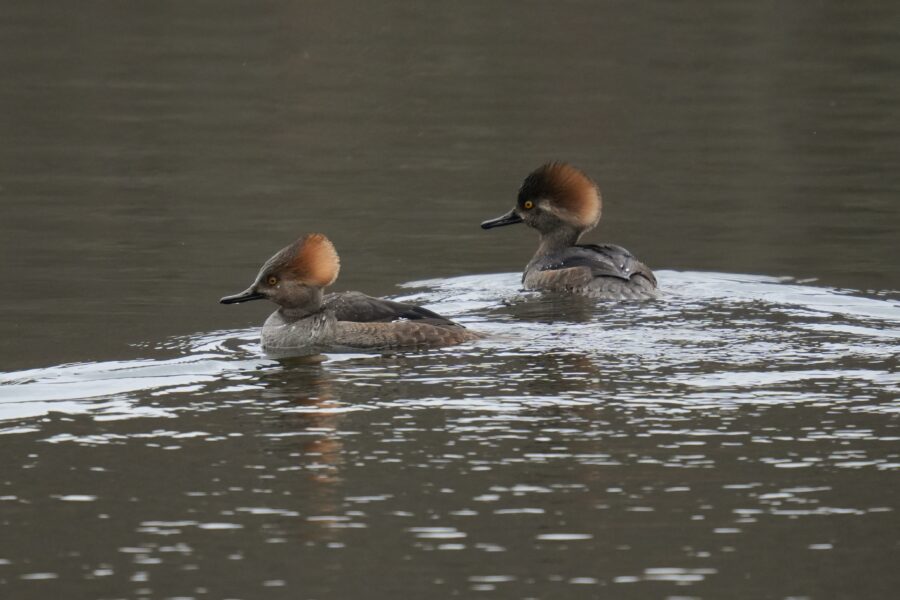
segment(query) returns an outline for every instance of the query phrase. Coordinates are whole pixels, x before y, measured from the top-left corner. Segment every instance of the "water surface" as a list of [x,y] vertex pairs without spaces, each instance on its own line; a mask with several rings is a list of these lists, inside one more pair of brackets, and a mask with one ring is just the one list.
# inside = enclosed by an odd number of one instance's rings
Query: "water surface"
[[[898,395],[900,164],[900,67],[895,3],[595,2],[454,4],[257,2],[35,3],[12,0],[0,5],[0,312],[0,590],[14,598],[337,598],[458,597],[535,598],[884,598],[897,590]],[[258,329],[270,306],[217,306],[218,297],[244,289],[265,257],[307,231],[323,231],[336,242],[344,267],[336,287],[415,300],[489,334],[476,344],[430,352],[272,360],[258,350]],[[483,232],[477,224],[510,208],[522,176],[554,157],[576,163],[598,179],[605,198],[603,225],[588,240],[623,244],[656,269],[667,296],[657,302],[600,304],[521,292],[517,278],[536,241],[523,227]]]
[[[302,591],[303,597],[370,597],[374,581],[382,594],[453,596],[495,591],[503,597],[684,597],[716,597],[737,587],[748,597],[823,597],[856,593],[862,564],[872,574],[867,587],[877,597],[895,558],[894,476],[900,467],[896,360],[900,331],[896,303],[761,277],[663,271],[659,276],[669,293],[661,302],[604,304],[520,293],[517,273],[411,283],[410,297],[490,334],[487,339],[457,348],[387,356],[363,354],[272,360],[261,357],[256,328],[169,340],[145,354],[177,357],[71,365],[6,373],[0,383],[6,461],[4,528],[17,543],[5,559],[18,589],[45,594],[36,577],[99,596],[254,597],[268,586]],[[771,553],[791,555],[792,563],[771,559]]]

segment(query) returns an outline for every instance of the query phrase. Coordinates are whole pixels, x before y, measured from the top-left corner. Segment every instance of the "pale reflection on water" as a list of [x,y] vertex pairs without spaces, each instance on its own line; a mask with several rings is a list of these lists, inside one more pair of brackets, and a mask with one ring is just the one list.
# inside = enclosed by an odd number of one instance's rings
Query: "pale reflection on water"
[[[519,292],[515,274],[417,282],[409,296],[490,334],[487,339],[467,346],[413,354],[310,357],[275,361],[259,355],[256,330],[228,331],[176,339],[145,350],[178,357],[70,365],[0,375],[7,459],[3,481],[4,530],[18,545],[2,557],[5,580],[51,580],[98,593],[116,589],[116,595],[252,597],[267,588],[301,589],[309,595],[367,596],[365,582],[387,566],[400,570],[397,591],[410,595],[491,592],[518,597],[707,597],[716,597],[752,572],[765,572],[766,582],[741,584],[742,594],[780,597],[800,593],[817,596],[846,569],[843,553],[865,553],[873,569],[887,568],[892,559],[875,550],[892,535],[896,503],[880,489],[900,471],[896,355],[900,331],[896,302],[759,277],[662,271],[667,296],[659,302],[596,304]],[[830,575],[758,556],[759,548],[775,546],[802,564],[832,564]]]

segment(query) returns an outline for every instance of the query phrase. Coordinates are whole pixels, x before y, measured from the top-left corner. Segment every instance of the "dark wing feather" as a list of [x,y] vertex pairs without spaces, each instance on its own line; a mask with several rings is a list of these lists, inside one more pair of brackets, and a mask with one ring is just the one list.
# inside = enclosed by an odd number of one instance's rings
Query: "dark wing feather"
[[423,321],[438,325],[447,326],[456,324],[436,313],[421,307],[394,301],[371,297],[358,292],[333,293],[325,297],[325,307],[333,311],[338,321],[361,322],[390,322],[398,320]]
[[561,253],[552,257],[539,266],[541,271],[566,269],[580,267],[589,267],[593,277],[613,277],[629,281],[636,275],[642,276],[656,286],[656,279],[651,270],[628,251],[622,247],[610,244],[594,245],[577,245],[569,248]]

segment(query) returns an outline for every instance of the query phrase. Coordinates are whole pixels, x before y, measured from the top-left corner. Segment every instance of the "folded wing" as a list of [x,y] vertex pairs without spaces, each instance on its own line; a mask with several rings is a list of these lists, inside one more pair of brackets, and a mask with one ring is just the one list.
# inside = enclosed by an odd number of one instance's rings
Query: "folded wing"
[[539,267],[541,271],[572,269],[581,267],[589,269],[592,278],[601,277],[612,277],[627,281],[635,277],[643,277],[656,286],[657,282],[655,277],[651,270],[623,247],[609,244],[575,246],[568,248],[558,255],[552,256]]
[[373,297],[357,292],[345,292],[328,295],[325,299],[326,308],[333,311],[338,321],[357,322],[357,323],[392,322],[400,320],[417,321],[443,327],[462,327],[452,321],[438,314],[419,306]]

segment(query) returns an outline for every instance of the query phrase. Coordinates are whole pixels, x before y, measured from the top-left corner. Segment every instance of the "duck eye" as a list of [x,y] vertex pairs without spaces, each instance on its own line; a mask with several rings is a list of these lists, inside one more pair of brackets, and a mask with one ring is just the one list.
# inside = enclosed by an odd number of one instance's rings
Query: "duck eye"
[[530,200],[528,200],[523,203],[523,208],[527,210],[533,209],[534,205],[534,203]]
[[275,275],[270,275],[267,279],[267,284],[270,286],[274,286],[278,283],[278,279]]

